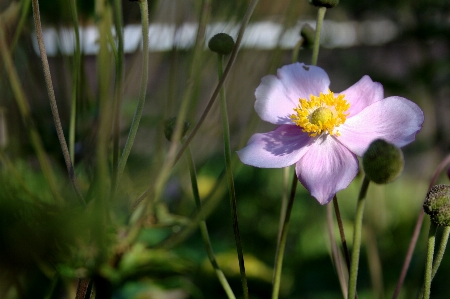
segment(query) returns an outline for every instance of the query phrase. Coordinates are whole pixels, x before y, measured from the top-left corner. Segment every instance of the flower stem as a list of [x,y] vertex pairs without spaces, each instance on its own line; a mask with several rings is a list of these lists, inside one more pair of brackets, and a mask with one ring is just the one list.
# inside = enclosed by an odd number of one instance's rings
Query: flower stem
[[36,30],[36,34],[40,53],[48,95],[49,95],[50,105],[54,121],[55,127],[62,151],[68,173],[70,179],[77,195],[79,200],[83,203],[85,203],[84,199],[75,176],[73,165],[65,138],[57,106],[56,99],[51,78],[50,70],[45,47],[43,39],[42,29],[40,20],[39,5],[38,0],[32,0],[33,12],[33,16]]
[[445,227],[437,254],[435,260],[433,264],[432,274],[431,279],[433,279],[436,274],[439,267],[443,258],[446,248],[449,239],[450,231],[450,227]]
[[334,233],[333,216],[333,207],[329,204],[326,205],[327,215],[327,228],[329,236],[332,256],[332,260],[333,260],[339,281],[343,298],[347,298],[347,287],[348,283],[347,278],[343,270],[343,265],[341,261],[341,256],[339,252]]
[[187,147],[185,152],[188,163],[190,173],[192,190],[196,206],[200,219],[199,225],[202,237],[206,250],[210,262],[213,267],[216,274],[229,299],[234,299],[236,298],[224,274],[217,263],[209,236],[206,223],[198,188],[197,178],[195,166],[193,159],[192,153],[189,146]]
[[430,297],[431,284],[432,276],[432,269],[433,259],[435,244],[435,238],[437,227],[434,223],[431,223],[430,226],[428,239],[427,256],[425,272],[424,283],[424,294],[423,298],[425,299],[429,299]]
[[348,269],[350,269],[350,260],[349,251],[347,245],[345,234],[341,217],[338,203],[336,195],[333,198],[333,204],[338,225],[343,249]]
[[274,271],[275,271],[273,286],[272,293],[272,299],[277,299],[279,295],[279,291],[280,287],[282,267],[287,236],[287,233],[289,225],[290,217],[292,209],[296,191],[298,180],[296,175],[294,171],[293,177],[290,196],[286,211],[282,228],[281,233],[279,245],[277,248],[276,254],[275,267]]
[[[220,101],[224,143],[224,152],[226,167],[226,173],[228,184],[233,226],[234,233],[237,252],[239,261],[239,265],[244,298],[248,299],[249,298],[244,259],[240,236],[237,212],[237,207],[234,182],[231,166],[231,155],[230,138],[228,117],[225,93],[223,86],[220,90]],[[218,54],[218,69],[219,81],[223,74],[223,55]]]
[[148,74],[148,62],[149,52],[148,54],[149,34],[148,7],[147,0],[139,0],[139,3],[141,14],[142,38],[143,42],[142,55],[143,59],[142,66],[142,71],[139,97],[137,105],[127,140],[122,154],[118,164],[117,171],[116,181],[120,181],[120,178],[123,173],[126,164],[134,142],[139,125],[143,110],[145,102],[147,88]]
[[113,126],[113,135],[112,172],[112,183],[111,185],[113,191],[117,183],[117,172],[119,157],[119,153],[120,117],[120,109],[123,93],[123,75],[124,48],[123,27],[121,3],[121,0],[113,0],[114,22],[117,39],[117,52],[115,66],[116,64],[115,77],[114,103]]
[[348,299],[352,299],[355,298],[356,292],[357,279],[359,259],[360,254],[361,238],[362,224],[365,201],[366,194],[370,183],[370,180],[366,177],[364,177],[362,185],[360,191],[358,199],[357,208],[355,218],[353,241],[352,259],[351,262],[349,283],[348,290]]
[[316,25],[316,29],[314,43],[313,48],[312,65],[317,65],[318,56],[320,44],[320,40],[321,30],[324,18],[326,11],[326,7],[320,7],[318,10],[317,20]]
[[71,160],[74,164],[74,158],[75,154],[74,150],[75,142],[76,120],[77,103],[77,99],[79,98],[80,85],[81,61],[80,37],[79,33],[78,18],[77,9],[75,0],[71,0],[70,2],[75,40],[75,49],[73,71],[73,80],[71,106],[70,120],[69,133],[69,151]]
[[[424,211],[421,207],[417,220],[415,228],[413,233],[403,265],[397,285],[393,295],[392,299],[396,299],[398,296],[402,287],[408,269],[410,264],[415,247],[418,239],[423,221],[424,215]],[[448,155],[438,166],[430,182],[428,190],[435,184],[439,175],[450,162],[450,155]]]

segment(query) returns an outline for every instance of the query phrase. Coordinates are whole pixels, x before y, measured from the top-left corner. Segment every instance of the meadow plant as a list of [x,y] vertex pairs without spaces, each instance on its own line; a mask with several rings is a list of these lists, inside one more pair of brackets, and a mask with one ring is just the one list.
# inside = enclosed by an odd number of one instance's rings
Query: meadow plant
[[[432,283],[440,266],[446,264],[444,256],[450,232],[449,208],[450,186],[439,183],[443,172],[449,173],[450,156],[421,162],[414,150],[425,156],[426,143],[421,135],[431,106],[377,73],[365,74],[358,68],[357,76],[327,50],[324,60],[343,65],[336,70],[328,63],[319,63],[326,11],[342,6],[338,0],[313,0],[300,4],[283,0],[284,30],[297,19],[298,7],[317,13],[315,24],[305,22],[287,48],[281,48],[281,34],[274,49],[263,59],[246,49],[243,40],[254,12],[272,6],[256,0],[228,3],[210,0],[167,3],[142,0],[51,3],[61,14],[50,12],[48,0],[25,0],[0,7],[1,104],[0,113],[0,298],[270,298],[446,298],[450,295],[439,283],[435,293]],[[157,12],[175,6],[184,13],[195,11],[195,37],[183,49],[180,33],[155,31],[167,40],[172,33],[172,48],[160,54],[151,54],[152,25],[162,24]],[[68,56],[63,39],[55,59],[48,49],[49,38],[44,32],[54,18],[72,33],[73,46]],[[128,12],[140,20],[139,46],[131,53],[127,51]],[[96,33],[95,55],[85,54],[83,28],[90,25]],[[214,18],[221,10],[231,12],[222,16],[238,24],[235,31],[212,26]],[[425,213],[431,216],[428,240],[419,238]],[[22,61],[29,37],[35,39],[36,53],[27,54],[33,59]],[[425,166],[435,175],[407,176]],[[415,269],[406,281],[408,270],[413,262]],[[34,35],[28,33],[28,24],[33,25]],[[416,224],[411,236],[411,222],[416,218]],[[345,233],[354,235],[349,245]],[[435,255],[436,236],[441,239]],[[277,127],[263,125],[258,118]],[[410,239],[409,247],[399,245]],[[228,196],[229,204],[221,202]]]

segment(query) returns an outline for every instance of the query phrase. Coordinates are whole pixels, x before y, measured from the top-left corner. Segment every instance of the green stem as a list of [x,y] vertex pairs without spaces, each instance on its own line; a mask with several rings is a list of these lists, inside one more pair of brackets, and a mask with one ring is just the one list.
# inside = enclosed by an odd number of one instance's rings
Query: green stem
[[314,43],[313,48],[312,65],[317,65],[318,56],[320,44],[320,40],[321,30],[324,18],[326,11],[326,7],[320,7],[318,10],[317,20],[316,25],[316,29]]
[[348,299],[352,299],[355,298],[356,292],[357,278],[359,261],[361,242],[361,236],[363,215],[365,203],[365,199],[368,188],[370,181],[367,177],[364,177],[362,185],[360,190],[355,218],[353,241],[352,259],[351,262],[349,283],[348,290]]
[[427,256],[425,272],[424,283],[424,294],[423,298],[425,299],[429,299],[430,297],[431,286],[432,274],[432,269],[433,259],[435,244],[435,238],[437,227],[435,224],[431,223],[430,226],[428,239]]
[[341,240],[344,253],[348,271],[350,268],[350,260],[349,251],[347,245],[344,229],[337,199],[336,194],[333,198],[333,204],[337,222],[338,224],[340,235]]
[[130,130],[122,155],[118,164],[117,171],[117,180],[115,181],[120,181],[120,178],[123,173],[126,164],[133,145],[136,134],[138,129],[144,106],[145,102],[147,88],[148,74],[148,64],[149,50],[148,46],[149,42],[148,31],[149,24],[148,17],[148,7],[147,0],[139,0],[139,2],[141,13],[142,35],[143,41],[143,47],[142,52],[143,56],[142,69],[141,81],[139,98]]
[[202,237],[208,257],[220,282],[226,293],[229,299],[234,299],[236,298],[225,276],[219,266],[216,260],[212,246],[209,236],[206,223],[198,188],[197,178],[195,166],[193,159],[192,153],[189,146],[186,150],[186,155],[189,169],[190,173],[192,190],[196,206],[200,219],[199,225]]
[[80,87],[81,57],[80,41],[78,19],[77,9],[75,0],[70,1],[71,6],[72,18],[74,28],[75,38],[75,52],[74,56],[73,77],[72,95],[71,104],[70,124],[69,129],[69,151],[71,160],[74,164],[74,157],[75,155],[74,150],[75,140],[76,122],[77,100],[79,96]]
[[435,260],[433,264],[432,276],[431,279],[433,279],[436,274],[439,267],[443,258],[449,238],[450,232],[450,227],[445,227],[444,230],[440,244]]
[[45,178],[48,183],[53,196],[56,202],[62,203],[63,200],[58,190],[55,177],[48,159],[46,155],[42,140],[38,132],[31,116],[30,108],[20,83],[19,77],[16,69],[13,63],[11,55],[6,43],[3,27],[3,25],[0,18],[0,53],[2,57],[6,71],[7,72],[15,100],[17,104],[25,127],[28,132],[31,143],[36,154],[42,171]]
[[290,217],[292,209],[296,191],[298,180],[294,171],[293,177],[290,196],[286,211],[280,239],[279,245],[276,252],[275,272],[272,293],[272,299],[278,298],[281,281],[282,266],[283,262],[285,247],[287,238],[287,234],[289,226]]
[[[450,227],[445,227],[444,230],[438,251],[436,255],[436,257],[433,263],[432,273],[431,276],[431,280],[433,280],[435,276],[443,258],[445,252],[449,237],[450,231]],[[419,298],[423,298],[424,288],[424,286],[423,286],[418,297]]]
[[[236,247],[238,255],[241,278],[242,286],[244,294],[244,298],[249,298],[246,274],[245,269],[244,259],[239,229],[236,198],[235,191],[234,181],[231,166],[231,156],[230,137],[228,117],[225,93],[224,87],[220,89],[220,98],[221,114],[223,131],[225,163],[226,163],[226,173],[228,184],[230,201],[233,223],[233,227],[235,238]],[[223,55],[218,54],[218,70],[219,80],[221,79],[223,72]]]
[[[402,268],[397,284],[396,288],[393,294],[392,299],[396,299],[398,296],[403,285],[413,254],[419,236],[423,221],[424,217],[424,212],[423,208],[421,208],[418,216],[412,237],[408,248]],[[450,155],[447,155],[445,159],[441,161],[436,170],[430,182],[428,189],[431,189],[435,184],[438,178],[441,173],[446,167],[450,162]]]
[[40,54],[48,95],[49,95],[50,105],[54,121],[55,127],[60,144],[63,155],[68,173],[70,179],[78,197],[81,202],[85,203],[82,194],[75,176],[73,165],[65,138],[57,106],[56,99],[51,78],[50,70],[45,47],[43,39],[42,30],[40,19],[39,6],[38,0],[32,0],[33,8],[33,15],[36,31],[37,38]]
[[114,17],[114,21],[117,39],[117,48],[115,78],[114,103],[113,128],[113,143],[112,166],[112,183],[111,185],[113,191],[117,183],[117,172],[119,157],[120,126],[120,109],[123,93],[123,74],[124,48],[123,27],[121,3],[121,0],[114,0],[113,5]]
[[28,16],[31,0],[23,0],[25,1],[21,1],[22,6],[21,11],[20,21],[15,29],[15,31],[13,39],[11,43],[10,51],[11,55],[13,53],[23,29]]

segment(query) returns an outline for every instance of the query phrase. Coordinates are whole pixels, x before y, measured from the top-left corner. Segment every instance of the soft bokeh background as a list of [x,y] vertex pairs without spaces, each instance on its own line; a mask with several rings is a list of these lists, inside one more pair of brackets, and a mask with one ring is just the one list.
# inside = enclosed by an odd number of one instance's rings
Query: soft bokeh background
[[[395,182],[385,186],[370,185],[364,219],[363,244],[358,285],[359,298],[388,298],[392,296],[410,238],[433,172],[450,148],[450,3],[445,0],[404,0],[374,1],[342,0],[338,6],[327,11],[323,37],[318,63],[330,75],[332,91],[341,92],[365,75],[383,84],[386,96],[399,95],[416,102],[425,112],[425,123],[415,142],[405,147],[405,172]],[[78,213],[70,209],[48,205],[50,194],[43,179],[11,89],[8,72],[0,67],[0,97],[2,146],[0,208],[0,251],[1,257],[0,298],[43,298],[55,284],[56,290],[51,298],[74,298],[73,283],[83,269],[100,269],[99,265],[85,265],[96,252],[83,241],[95,215]],[[143,262],[129,261],[130,275],[122,267],[120,275],[127,278],[115,284],[113,298],[226,298],[209,264],[198,229],[180,238],[176,237],[196,215],[187,166],[183,158],[173,170],[164,192],[162,209],[144,231],[140,239],[145,246],[133,248],[131,256]],[[291,62],[292,48],[281,43],[265,41],[274,34],[296,30],[287,45],[297,43],[301,23],[314,21],[317,9],[304,0],[260,0],[249,25],[267,24],[248,31],[247,38],[257,42],[244,44],[225,85],[229,111],[232,151],[239,150],[253,133],[270,130],[274,126],[261,122],[253,110],[254,92],[262,77]],[[149,80],[144,114],[127,168],[121,201],[112,205],[114,222],[112,235],[118,235],[126,225],[131,204],[154,183],[169,145],[163,136],[163,121],[177,113],[189,80],[192,47],[169,44],[166,50],[149,50]],[[251,298],[269,298],[283,187],[283,169],[258,169],[240,164],[235,154],[234,171],[240,226]],[[303,187],[299,186],[292,214],[284,264],[280,298],[342,298],[339,283],[331,257],[329,237],[326,227],[326,209],[311,198]],[[236,294],[241,297],[240,281],[226,185],[223,179],[224,162],[221,124],[218,103],[213,109],[191,145],[197,169],[201,195],[210,211],[207,222],[215,253]],[[30,6],[22,33],[13,52],[14,61],[35,121],[60,182],[62,192],[70,189],[50,110],[39,57],[33,44],[34,28]],[[98,118],[98,73],[95,53],[83,53],[82,86],[78,114],[75,167],[83,189],[87,192],[94,177]],[[64,129],[68,129],[69,124],[73,55],[60,50],[65,44],[63,38],[54,40],[56,52],[49,57],[54,86]],[[202,2],[193,0],[149,1],[151,24],[180,27],[198,23]],[[205,48],[201,55],[199,71],[187,117],[193,126],[197,122],[217,83],[216,56]],[[125,54],[125,86],[121,122],[121,143],[125,142],[138,97],[142,57],[137,47]],[[250,1],[244,0],[213,1],[209,22],[236,36],[235,27],[241,20]],[[423,277],[428,223],[426,219],[400,298],[415,298]],[[45,29],[71,29],[70,8],[64,0],[40,0],[40,9]],[[362,178],[361,173],[347,189],[338,193],[347,239],[351,246],[352,228],[356,199]],[[1,0],[0,5],[1,18],[8,42],[12,42],[25,1]],[[446,257],[432,285],[432,298],[449,298],[450,259]],[[95,27],[94,1],[77,0],[81,28]],[[140,14],[137,2],[122,1],[124,25],[140,25]],[[302,48],[297,61],[310,63],[312,52]],[[172,40],[170,36],[155,30],[149,41],[159,38]],[[165,238],[173,241],[168,250],[158,249]],[[110,278],[115,276],[105,269],[102,275]],[[444,174],[439,182],[449,182]],[[54,282],[55,272],[62,278]]]

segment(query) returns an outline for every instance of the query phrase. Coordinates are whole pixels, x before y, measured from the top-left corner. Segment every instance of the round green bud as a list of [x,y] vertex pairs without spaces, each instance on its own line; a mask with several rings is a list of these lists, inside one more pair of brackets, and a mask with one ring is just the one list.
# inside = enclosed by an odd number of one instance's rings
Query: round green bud
[[225,33],[219,33],[215,35],[209,40],[208,46],[210,50],[219,54],[226,55],[231,53],[233,49],[235,44],[233,38],[229,35]]
[[320,7],[332,8],[338,5],[339,4],[339,0],[309,0],[309,2],[310,4],[315,6]]
[[368,179],[378,184],[385,184],[391,182],[397,178],[400,174],[402,172],[404,163],[402,151],[394,145],[387,142],[381,139],[375,139],[369,146],[369,147],[363,156],[362,162],[365,173]]
[[315,30],[308,24],[306,24],[302,26],[300,34],[303,39],[303,46],[306,48],[310,48],[310,50],[313,46],[315,38]]
[[[176,117],[171,117],[164,122],[164,133],[166,138],[170,141],[172,140],[172,136],[175,130],[177,119]],[[185,121],[183,125],[182,132],[180,138],[181,138],[185,135],[188,130],[190,126],[190,123],[187,121]]]
[[434,185],[427,194],[426,199],[423,205],[424,211],[430,216],[430,220],[437,226],[450,226],[450,186],[446,185]]

